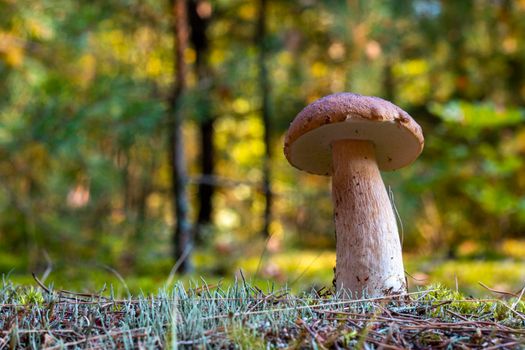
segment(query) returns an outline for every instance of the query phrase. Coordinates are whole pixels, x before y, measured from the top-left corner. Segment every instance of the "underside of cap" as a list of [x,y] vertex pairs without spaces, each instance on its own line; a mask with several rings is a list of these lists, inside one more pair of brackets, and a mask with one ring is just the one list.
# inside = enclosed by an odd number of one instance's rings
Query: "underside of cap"
[[420,126],[404,111],[388,101],[375,97],[363,96],[351,93],[341,93],[322,98],[309,105],[300,112],[292,123],[286,135],[284,150],[287,159],[295,167],[313,174],[324,175],[330,175],[332,170],[332,162],[331,145],[334,141],[344,139],[367,140],[374,143],[376,151],[376,157],[379,169],[384,170],[393,170],[401,168],[413,162],[422,151],[424,142],[423,136]]
[[318,175],[331,175],[332,167],[332,158],[331,145],[334,141],[344,139],[367,140],[374,143],[376,151],[376,159],[379,169],[385,171],[399,169],[409,164],[418,157],[422,150],[422,146],[417,138],[409,131],[394,122],[376,122],[365,120],[350,119],[346,121],[322,126],[303,135],[290,146],[288,159],[292,165],[299,169]]

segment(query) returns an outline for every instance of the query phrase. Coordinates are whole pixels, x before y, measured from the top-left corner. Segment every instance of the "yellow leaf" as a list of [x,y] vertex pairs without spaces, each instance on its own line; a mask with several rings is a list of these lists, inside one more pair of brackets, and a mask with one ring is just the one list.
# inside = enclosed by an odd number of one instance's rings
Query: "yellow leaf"
[[9,49],[5,51],[5,60],[7,64],[13,67],[17,67],[21,65],[23,61],[24,56],[24,52],[22,48],[12,46],[14,47],[7,48]]
[[196,54],[194,50],[190,48],[186,48],[184,52],[184,59],[187,64],[191,64],[195,62],[196,58]]
[[315,62],[311,67],[311,73],[313,77],[318,78],[324,77],[327,74],[328,70],[327,66],[323,63],[319,62]]
[[255,18],[256,12],[255,6],[254,6],[251,4],[245,4],[240,7],[238,11],[239,17],[240,17],[245,20],[250,21],[248,20],[252,20]]
[[236,98],[232,105],[233,109],[236,113],[243,114],[250,112],[251,106],[248,100],[241,98]]
[[83,87],[86,88],[94,78],[96,71],[96,61],[95,57],[91,54],[86,54],[81,56],[78,62],[79,66],[79,73],[76,77],[77,83]]
[[38,21],[35,19],[29,19],[26,24],[26,27],[31,35],[37,38],[42,39],[50,39],[53,37],[54,33],[52,29],[48,26],[47,26],[43,23]]
[[146,67],[146,72],[148,76],[158,76],[161,74],[162,70],[162,63],[159,57],[154,56],[150,56],[147,62]]

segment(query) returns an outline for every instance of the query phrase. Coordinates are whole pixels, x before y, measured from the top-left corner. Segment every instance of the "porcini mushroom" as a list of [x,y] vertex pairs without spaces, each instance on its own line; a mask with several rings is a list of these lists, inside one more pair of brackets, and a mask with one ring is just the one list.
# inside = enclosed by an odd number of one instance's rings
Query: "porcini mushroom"
[[406,286],[400,240],[393,208],[381,177],[379,170],[394,170],[406,166],[415,160],[423,150],[424,140],[421,128],[405,111],[390,102],[377,97],[364,96],[352,93],[338,93],[321,98],[304,108],[292,122],[285,137],[284,153],[289,162],[296,168],[314,174],[332,176],[332,197],[334,208],[336,235],[336,289],[350,291],[354,297],[370,296],[374,297],[406,292]]

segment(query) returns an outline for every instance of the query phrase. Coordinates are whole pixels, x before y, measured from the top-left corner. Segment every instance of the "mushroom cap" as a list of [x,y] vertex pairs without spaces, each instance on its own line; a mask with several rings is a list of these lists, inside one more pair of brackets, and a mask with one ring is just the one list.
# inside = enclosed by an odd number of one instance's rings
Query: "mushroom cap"
[[319,99],[305,107],[296,117],[291,124],[285,137],[284,152],[289,162],[295,167],[313,174],[324,175],[330,175],[332,171],[332,158],[331,145],[334,141],[343,139],[368,140],[374,143],[376,151],[376,160],[380,170],[393,170],[401,168],[413,162],[423,150],[424,140],[421,128],[412,118],[409,114],[390,102],[380,98],[344,92],[331,95]]

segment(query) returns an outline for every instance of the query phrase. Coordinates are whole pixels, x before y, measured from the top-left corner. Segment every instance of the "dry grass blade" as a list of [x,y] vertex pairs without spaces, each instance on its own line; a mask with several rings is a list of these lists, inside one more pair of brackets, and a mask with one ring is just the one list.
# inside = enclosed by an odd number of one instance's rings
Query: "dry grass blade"
[[483,283],[482,282],[478,282],[482,287],[494,293],[516,297],[518,297],[518,295],[514,293],[506,291],[502,291],[494,289],[489,287]]
[[43,291],[39,297],[33,289],[20,287],[7,283],[0,287],[0,350],[9,348],[38,349],[87,348],[91,349],[190,348],[209,346],[216,348],[231,348],[240,344],[244,348],[315,348],[322,349],[345,348],[388,349],[454,348],[463,349],[513,349],[525,347],[525,322],[521,303],[510,306],[504,301],[496,299],[477,300],[465,298],[456,292],[441,288],[433,288],[412,293],[407,296],[394,296],[349,300],[337,295],[320,296],[315,292],[294,296],[286,290],[264,292],[243,279],[231,286],[194,285],[187,288],[180,283],[168,290],[160,290],[156,296],[140,297],[118,300],[96,294],[74,293],[75,297],[62,291],[53,291],[35,277],[35,282]]

